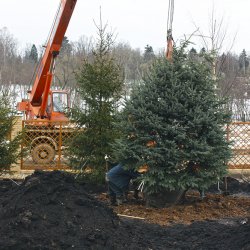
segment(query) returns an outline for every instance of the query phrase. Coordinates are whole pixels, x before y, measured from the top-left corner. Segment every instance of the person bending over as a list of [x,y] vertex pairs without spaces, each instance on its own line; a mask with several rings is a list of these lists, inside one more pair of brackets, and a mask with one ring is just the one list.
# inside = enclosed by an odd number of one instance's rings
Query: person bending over
[[118,164],[107,172],[106,175],[106,179],[108,186],[108,193],[110,200],[111,205],[121,205],[125,199],[124,194],[128,191],[129,187],[130,180],[136,178],[140,176],[140,173],[136,171],[132,170],[127,170],[121,165],[123,164]]

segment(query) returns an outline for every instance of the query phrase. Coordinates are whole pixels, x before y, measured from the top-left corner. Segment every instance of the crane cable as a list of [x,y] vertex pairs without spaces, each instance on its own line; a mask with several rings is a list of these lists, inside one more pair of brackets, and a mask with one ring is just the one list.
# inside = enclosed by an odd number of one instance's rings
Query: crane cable
[[172,26],[173,22],[174,10],[174,0],[169,0],[168,12],[167,27],[167,45],[166,54],[166,58],[170,61],[172,60],[173,46]]

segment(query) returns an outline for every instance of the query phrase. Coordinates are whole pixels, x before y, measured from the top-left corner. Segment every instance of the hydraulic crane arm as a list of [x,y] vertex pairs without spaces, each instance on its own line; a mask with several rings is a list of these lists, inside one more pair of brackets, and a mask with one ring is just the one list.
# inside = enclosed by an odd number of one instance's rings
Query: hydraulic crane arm
[[167,60],[171,61],[172,60],[173,46],[172,26],[173,21],[174,7],[174,0],[169,0],[168,12],[167,29],[167,41],[166,56]]
[[43,56],[37,71],[36,77],[34,83],[32,90],[30,94],[30,102],[32,106],[39,107],[40,105],[40,116],[42,117],[44,116],[51,84],[53,75],[54,59],[59,53],[65,33],[67,28],[75,6],[77,0],[61,0],[61,1],[53,26],[49,38],[47,42],[46,49]]

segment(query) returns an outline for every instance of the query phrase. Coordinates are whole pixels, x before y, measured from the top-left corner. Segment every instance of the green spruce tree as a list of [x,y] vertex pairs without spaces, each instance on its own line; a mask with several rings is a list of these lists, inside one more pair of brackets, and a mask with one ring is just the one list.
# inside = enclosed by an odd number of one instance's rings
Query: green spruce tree
[[72,45],[71,45],[69,40],[68,40],[67,36],[64,36],[62,43],[61,49],[60,50],[60,54],[64,54],[71,53],[72,49]]
[[222,102],[215,93],[214,82],[210,67],[202,60],[192,60],[185,51],[186,43],[180,48],[174,50],[173,63],[163,58],[159,59],[151,70],[149,75],[139,87],[133,90],[131,97],[121,115],[119,127],[123,132],[123,136],[114,143],[114,155],[125,167],[136,169],[144,165],[149,166],[149,171],[143,176],[145,192],[150,194],[170,190],[184,190],[192,188],[206,189],[226,173],[228,160],[230,156],[230,152],[223,128],[230,116],[224,111]]
[[117,137],[117,134],[114,128],[115,116],[117,104],[121,97],[121,92],[123,85],[123,75],[120,67],[119,67],[112,54],[112,44],[113,46],[112,34],[106,32],[106,25],[103,29],[101,25],[98,29],[99,33],[97,45],[93,50],[91,57],[84,60],[81,70],[77,75],[78,91],[83,101],[83,105],[81,109],[73,109],[71,114],[73,121],[79,125],[81,131],[74,140],[71,146],[71,162],[72,166],[78,168],[84,166],[90,166],[94,170],[91,177],[104,180],[104,174],[106,166],[105,155],[111,155],[111,145]]
[[38,52],[36,47],[34,43],[31,48],[30,55],[29,54],[29,59],[35,62],[35,64],[38,60]]
[[147,62],[155,58],[155,56],[152,46],[148,45],[146,45],[143,56],[145,62]]
[[9,97],[2,93],[0,95],[0,174],[2,173],[10,170],[12,164],[15,163],[19,155],[18,149],[20,145],[20,136],[14,137],[16,138],[10,138],[12,128],[14,124],[15,120],[14,112],[11,110],[8,98]]
[[245,77],[248,68],[249,66],[249,60],[246,53],[245,49],[243,49],[243,50],[239,57],[239,67]]

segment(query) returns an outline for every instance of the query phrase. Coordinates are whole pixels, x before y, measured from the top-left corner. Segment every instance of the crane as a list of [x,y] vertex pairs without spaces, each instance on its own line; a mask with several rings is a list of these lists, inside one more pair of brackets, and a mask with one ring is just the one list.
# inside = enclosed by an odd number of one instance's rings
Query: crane
[[[37,68],[34,82],[31,90],[28,91],[29,97],[28,99],[24,99],[17,105],[17,109],[23,112],[25,116],[23,123],[25,128],[25,134],[22,145],[23,145],[29,149],[30,155],[32,159],[27,158],[27,161],[21,159],[21,169],[50,169],[50,166],[60,168],[63,156],[62,150],[64,147],[64,138],[73,132],[67,128],[62,126],[62,123],[68,122],[68,119],[65,114],[65,108],[69,106],[69,100],[67,91],[59,90],[52,90],[51,88],[54,72],[55,60],[59,53],[61,48],[64,36],[74,10],[77,0],[61,0],[46,44],[44,53]],[[25,162],[34,162],[29,166],[24,168]]]
[[36,119],[47,119],[53,121],[63,121],[67,120],[62,108],[68,107],[69,98],[66,91],[51,91],[51,85],[53,78],[55,59],[59,53],[65,33],[74,10],[77,0],[61,0],[51,31],[49,38],[45,47],[45,51],[36,72],[36,77],[31,91],[28,91],[29,96],[29,100],[22,100],[22,102],[18,103],[17,110],[25,112],[27,120]]

